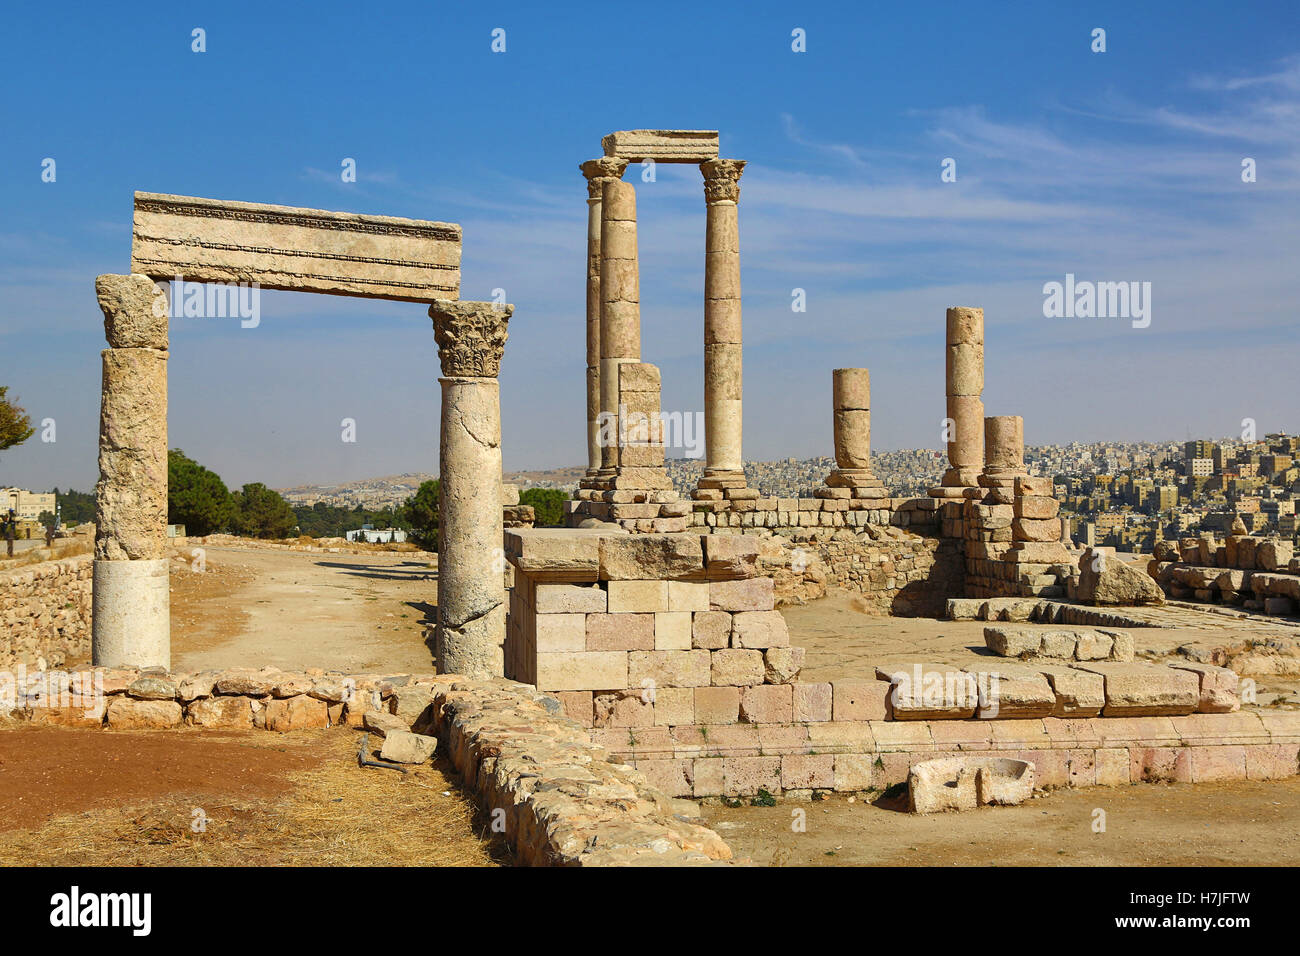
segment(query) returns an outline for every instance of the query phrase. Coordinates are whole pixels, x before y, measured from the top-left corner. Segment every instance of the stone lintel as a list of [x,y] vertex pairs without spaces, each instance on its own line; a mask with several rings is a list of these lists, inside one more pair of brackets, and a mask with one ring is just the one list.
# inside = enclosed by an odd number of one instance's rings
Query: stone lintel
[[717,158],[719,154],[719,131],[691,130],[628,130],[612,132],[602,139],[602,147],[606,156],[633,161],[652,159],[656,162],[675,163],[696,163]]
[[457,224],[274,205],[138,192],[135,196],[131,272],[159,279],[179,277],[196,282],[257,284],[261,288],[325,293],[416,302],[459,297],[461,230]]

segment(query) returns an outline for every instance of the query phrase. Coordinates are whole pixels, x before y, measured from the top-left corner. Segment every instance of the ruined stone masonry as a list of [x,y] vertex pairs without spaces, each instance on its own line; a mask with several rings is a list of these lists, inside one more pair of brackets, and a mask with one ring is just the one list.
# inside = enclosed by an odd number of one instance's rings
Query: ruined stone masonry
[[41,669],[41,661],[51,667],[62,667],[66,661],[87,657],[91,649],[91,606],[93,559],[88,554],[0,572],[0,670],[12,670],[20,666],[33,670]]
[[1244,524],[1239,520],[1230,533],[1221,541],[1211,536],[1158,543],[1147,572],[1160,588],[1173,599],[1220,604],[1275,616],[1292,616],[1300,613],[1300,561],[1289,542],[1274,538],[1263,538],[1247,534]]
[[[110,348],[104,349],[93,593],[92,655],[96,665],[168,668],[171,662],[167,552],[167,362],[169,305],[162,283],[174,279],[247,284],[263,288],[307,291],[429,304],[443,368],[440,453],[442,567],[439,573],[437,642],[440,667],[476,677],[500,676],[505,627],[499,392],[497,378],[513,306],[459,301],[461,228],[455,224],[137,192],[135,196],[131,275],[99,277],[95,285]],[[511,523],[526,524],[532,516],[516,510]]]
[[[802,656],[772,608],[773,582],[761,573],[758,542],[741,534],[638,535],[598,529],[538,529],[507,534],[507,556],[516,570],[507,658],[509,673],[558,699],[569,717],[590,730],[592,740],[645,773],[652,784],[670,794],[700,797],[882,788],[906,779],[910,766],[935,757],[1018,758],[1034,762],[1039,787],[1117,785],[1136,780],[1264,779],[1293,774],[1300,745],[1300,717],[1238,713],[1235,675],[1212,666],[1134,664],[1132,638],[1116,630],[990,628],[989,646],[1006,657],[965,667],[881,663],[874,678],[805,683],[797,679]],[[1000,682],[997,695],[944,696],[933,701],[921,686],[979,685],[994,675]]]

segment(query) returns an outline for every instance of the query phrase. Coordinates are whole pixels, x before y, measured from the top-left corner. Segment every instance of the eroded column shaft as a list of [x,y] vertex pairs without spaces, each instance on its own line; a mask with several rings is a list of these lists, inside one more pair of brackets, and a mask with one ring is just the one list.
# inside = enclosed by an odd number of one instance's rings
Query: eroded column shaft
[[946,413],[951,422],[947,450],[950,466],[942,481],[945,486],[975,486],[984,462],[984,437],[982,392],[984,381],[984,310],[977,308],[949,308],[946,315]]
[[699,164],[705,179],[706,215],[705,313],[704,318],[704,358],[706,477],[743,478],[742,431],[743,351],[738,219],[739,180],[745,165],[744,161],[718,159]]
[[587,180],[588,190],[588,219],[586,283],[586,408],[588,463],[586,477],[591,479],[601,467],[600,430],[601,393],[600,362],[601,358],[600,335],[602,303],[601,287],[603,191],[606,182],[619,179],[625,170],[626,161],[607,156],[581,164],[580,168]]
[[497,378],[513,306],[482,302],[435,300],[430,309],[442,363],[439,467],[440,495],[438,602],[435,647],[439,671],[478,678],[504,675],[505,610],[499,384]]
[[97,278],[96,290],[110,347],[102,351],[102,385],[98,464],[100,475],[96,487],[96,529],[92,608],[92,660],[98,666],[170,667],[169,587],[166,532],[168,515],[167,392],[168,303],[166,293],[144,275],[105,275]]
[[985,474],[996,477],[1025,475],[1023,458],[1024,454],[1023,421],[1022,416],[993,416],[984,418]]
[[440,502],[437,657],[441,671],[475,677],[499,676],[504,673],[503,645],[505,633],[503,570],[500,565],[503,530],[500,490],[501,467],[499,385],[496,379],[443,377],[440,440]]
[[870,396],[869,372],[866,368],[833,369],[833,381],[834,447],[837,466],[841,469],[861,470],[870,473]]
[[[635,189],[632,184],[611,178],[603,184],[600,236],[601,259],[600,270],[600,291],[601,301],[599,347],[600,353],[599,380],[601,413],[607,423],[618,421],[618,364],[640,361],[639,272],[637,254]],[[601,471],[610,475],[618,465],[617,441],[601,441]]]

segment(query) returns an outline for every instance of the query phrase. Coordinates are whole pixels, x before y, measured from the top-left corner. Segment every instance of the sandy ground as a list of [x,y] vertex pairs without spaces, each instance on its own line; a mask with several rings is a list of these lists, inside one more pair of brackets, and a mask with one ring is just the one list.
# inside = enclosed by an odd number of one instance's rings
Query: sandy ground
[[0,865],[363,865],[484,866],[507,860],[503,846],[481,838],[488,833],[472,799],[460,790],[443,758],[407,774],[357,766],[361,734],[339,729],[281,734],[256,731],[218,733],[184,730],[123,732],[20,726],[0,730]]
[[433,655],[423,636],[423,625],[432,622],[436,598],[436,571],[424,562],[400,553],[359,555],[207,548],[202,573],[192,570],[193,562],[172,562],[172,657],[174,670],[189,671],[237,666],[273,666],[288,670],[317,667],[355,673],[371,671],[409,672],[433,670]]
[[[1019,806],[920,816],[901,812],[900,800],[871,803],[839,796],[816,802],[779,801],[772,807],[705,805],[704,818],[728,842],[737,858],[772,866],[1039,866],[1062,865],[1133,866],[1295,866],[1300,860],[1300,776],[1283,781],[1185,785],[1138,784],[1124,787],[1053,791]],[[1104,832],[1094,832],[1097,821],[1104,821]]]

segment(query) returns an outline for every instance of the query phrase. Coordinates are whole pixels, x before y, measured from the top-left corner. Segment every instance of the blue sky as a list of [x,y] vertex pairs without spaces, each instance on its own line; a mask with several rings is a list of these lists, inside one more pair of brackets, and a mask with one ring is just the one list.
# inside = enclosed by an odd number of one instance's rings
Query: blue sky
[[[6,11],[0,142],[0,376],[37,420],[54,418],[58,440],[0,452],[0,484],[88,488],[94,482],[102,320],[94,299],[94,276],[128,269],[134,189],[451,221],[464,226],[462,297],[487,299],[500,286],[516,307],[502,373],[503,447],[506,469],[583,464],[585,184],[577,167],[612,129],[718,128],[722,155],[748,160],[739,201],[745,318],[745,456],[758,459],[831,453],[830,369],[855,364],[872,369],[874,447],[938,447],[943,405],[943,308],[969,304],[986,308],[987,413],[1024,415],[1028,442],[1227,435],[1252,416],[1262,431],[1298,429],[1296,320],[1300,281],[1300,7],[1290,2],[1103,4],[1061,11],[1051,4],[588,4],[242,4],[22,5]],[[278,485],[437,469],[438,367],[430,320],[420,305],[265,292],[256,330],[232,320],[172,320],[170,441],[237,484],[259,480]],[[660,165],[655,183],[638,183],[643,359],[662,366],[665,411],[702,408],[703,191],[696,167]],[[1065,277],[1152,283],[1152,325],[1138,330],[1125,319],[1045,319],[1043,284]],[[357,443],[340,442],[342,418],[357,420]],[[356,158],[358,182],[341,182],[343,158]],[[806,290],[807,313],[790,311],[793,288]],[[491,30],[506,29],[506,53],[491,52]],[[206,30],[207,52],[191,52],[193,28]],[[43,158],[56,159],[57,181],[41,182]],[[1244,157],[1256,160],[1257,182],[1241,182]],[[791,51],[792,29],[806,30],[807,52]],[[1106,53],[1090,51],[1095,27],[1106,29]],[[956,160],[957,182],[939,181],[946,157]]]

